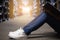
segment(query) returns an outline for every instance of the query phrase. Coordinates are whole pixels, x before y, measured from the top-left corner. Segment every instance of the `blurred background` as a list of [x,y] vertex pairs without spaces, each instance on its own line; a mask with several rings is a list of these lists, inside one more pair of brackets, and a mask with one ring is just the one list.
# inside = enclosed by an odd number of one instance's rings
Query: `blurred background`
[[[41,9],[42,11],[42,6],[41,5],[46,3],[47,2],[51,3],[52,4],[60,11],[60,0],[0,0],[0,40],[10,40],[8,36],[8,34],[10,31],[14,31],[20,28],[21,26],[22,28],[33,20],[39,15],[40,15]],[[58,38],[55,34],[55,32],[46,22],[42,27],[37,30],[33,32],[32,33],[29,37],[29,39],[26,39],[27,40],[60,40],[60,38]],[[17,39],[17,40],[21,40],[21,39]],[[24,39],[22,40],[26,40],[25,39],[24,37]]]

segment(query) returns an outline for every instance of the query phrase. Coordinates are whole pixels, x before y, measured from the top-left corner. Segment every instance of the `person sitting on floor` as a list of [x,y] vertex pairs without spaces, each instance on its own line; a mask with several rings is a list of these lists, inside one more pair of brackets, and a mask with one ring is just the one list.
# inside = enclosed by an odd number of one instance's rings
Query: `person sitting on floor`
[[[31,32],[32,32],[38,29],[39,28],[45,23],[49,24],[57,33],[60,33],[60,18],[59,13],[60,13],[55,7],[48,3],[46,3],[43,7],[44,10],[42,10],[41,14],[37,17],[31,22],[23,28],[21,28],[13,32],[9,32],[8,36],[11,38],[16,38],[14,39],[27,36],[31,34]],[[48,9],[49,8],[51,9]],[[53,10],[52,11],[52,9],[53,9]],[[58,15],[58,16],[57,17],[57,15]]]

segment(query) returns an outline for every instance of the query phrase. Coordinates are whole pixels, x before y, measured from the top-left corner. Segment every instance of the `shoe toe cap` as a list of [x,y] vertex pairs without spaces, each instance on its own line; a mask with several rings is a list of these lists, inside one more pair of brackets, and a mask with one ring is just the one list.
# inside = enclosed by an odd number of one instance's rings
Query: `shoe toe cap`
[[15,35],[11,32],[9,32],[8,36],[11,38],[15,38]]

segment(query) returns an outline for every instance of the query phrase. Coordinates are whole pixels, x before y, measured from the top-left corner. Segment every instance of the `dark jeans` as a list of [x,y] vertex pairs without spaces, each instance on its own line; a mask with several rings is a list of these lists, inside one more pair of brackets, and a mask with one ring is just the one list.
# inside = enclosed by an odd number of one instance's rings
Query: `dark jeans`
[[60,21],[59,21],[50,15],[45,13],[46,12],[41,12],[41,14],[31,22],[23,28],[26,34],[29,35],[31,32],[36,30],[40,27],[45,23],[49,24],[56,32],[60,33]]

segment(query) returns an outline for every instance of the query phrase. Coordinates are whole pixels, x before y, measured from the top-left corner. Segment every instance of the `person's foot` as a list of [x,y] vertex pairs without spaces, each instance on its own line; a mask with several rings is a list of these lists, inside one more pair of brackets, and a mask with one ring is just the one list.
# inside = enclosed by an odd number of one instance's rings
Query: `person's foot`
[[13,39],[16,39],[22,37],[26,37],[28,35],[25,35],[24,30],[21,28],[13,32],[9,32],[8,36]]

